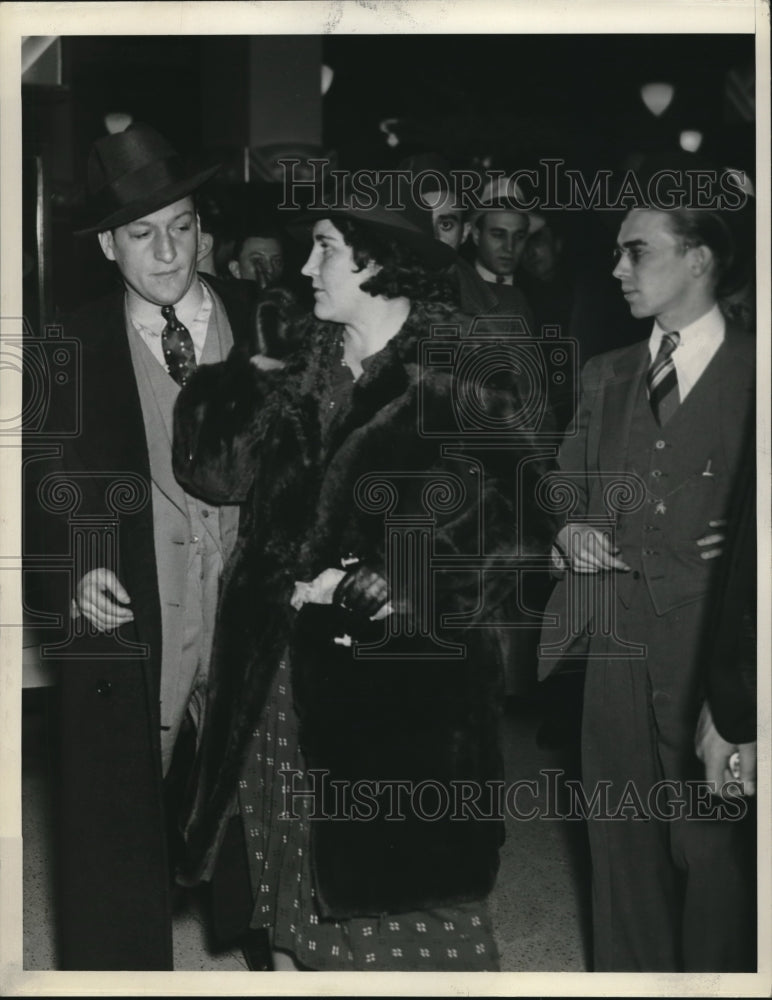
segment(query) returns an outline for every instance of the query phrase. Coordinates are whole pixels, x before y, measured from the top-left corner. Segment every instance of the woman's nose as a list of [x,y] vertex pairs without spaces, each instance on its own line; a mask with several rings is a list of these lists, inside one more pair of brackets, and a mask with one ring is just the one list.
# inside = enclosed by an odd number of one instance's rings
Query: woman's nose
[[301,269],[301,274],[308,277],[312,277],[316,269],[316,262],[315,258],[316,252],[314,248],[305,263]]

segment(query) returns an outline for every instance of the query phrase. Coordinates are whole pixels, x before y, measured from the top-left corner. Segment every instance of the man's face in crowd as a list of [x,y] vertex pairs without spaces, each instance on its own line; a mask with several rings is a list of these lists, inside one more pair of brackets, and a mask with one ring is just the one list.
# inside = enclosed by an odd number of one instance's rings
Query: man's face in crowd
[[457,250],[468,234],[469,224],[464,221],[464,210],[455,203],[451,192],[432,191],[424,197],[425,204],[432,210],[432,222],[434,235],[436,239]]
[[199,225],[192,197],[188,196],[174,203],[113,230],[99,233],[100,244],[107,259],[115,261],[129,291],[144,300],[159,306],[174,305],[181,300],[192,284],[196,272]]
[[527,216],[519,212],[505,211],[494,211],[483,214],[478,223],[472,229],[472,236],[477,248],[477,256],[480,263],[490,271],[497,275],[512,275],[517,267],[525,246],[529,225]]
[[529,275],[538,280],[547,281],[554,275],[557,267],[561,250],[561,240],[555,236],[549,226],[545,226],[531,234],[526,241],[522,261],[524,269]]
[[620,229],[618,237],[618,252],[623,250],[612,273],[621,283],[621,289],[633,316],[637,318],[677,315],[687,301],[693,287],[693,280],[688,249],[684,247],[683,240],[672,231],[667,214],[656,210],[635,210],[629,212]]
[[282,277],[284,264],[282,250],[278,239],[267,237],[250,237],[245,240],[238,258],[230,262],[230,270],[235,277],[248,280],[257,281],[265,287],[277,283]]

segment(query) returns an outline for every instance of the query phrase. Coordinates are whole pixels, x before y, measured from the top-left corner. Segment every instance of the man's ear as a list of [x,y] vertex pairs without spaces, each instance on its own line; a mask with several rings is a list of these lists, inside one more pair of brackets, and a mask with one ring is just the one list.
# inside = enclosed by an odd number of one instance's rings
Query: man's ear
[[462,236],[461,243],[464,243],[467,239],[472,228],[472,223],[467,221],[463,223]]
[[210,252],[212,249],[214,241],[212,234],[201,232],[198,242],[197,258],[198,262],[202,261]]
[[687,251],[691,259],[691,271],[697,277],[701,276],[710,270],[714,262],[714,257],[710,248],[702,244],[690,248]]
[[232,260],[228,262],[228,269],[230,273],[233,277],[237,279],[241,279],[241,272],[239,264],[237,260]]
[[472,240],[475,246],[479,246],[480,236],[480,226],[477,223],[470,225]]
[[103,232],[98,233],[98,239],[103,253],[108,260],[115,261],[114,241],[112,231],[108,230]]

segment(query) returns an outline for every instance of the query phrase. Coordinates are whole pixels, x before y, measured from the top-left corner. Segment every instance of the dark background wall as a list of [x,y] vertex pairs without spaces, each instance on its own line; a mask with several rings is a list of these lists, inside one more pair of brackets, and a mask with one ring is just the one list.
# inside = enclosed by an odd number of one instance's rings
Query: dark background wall
[[[62,37],[60,85],[22,84],[24,154],[39,159],[45,184],[47,292],[41,308],[33,219],[36,188],[33,173],[25,172],[25,248],[32,266],[24,285],[31,316],[55,319],[78,303],[109,288],[113,276],[92,238],[81,241],[71,236],[82,216],[86,159],[92,141],[105,133],[104,114],[118,110],[154,124],[182,151],[215,158],[226,164],[217,181],[226,203],[243,204],[245,162],[253,204],[273,196],[259,170],[266,171],[265,144],[274,158],[284,150],[330,156],[341,168],[388,168],[415,151],[440,150],[455,167],[481,162],[507,170],[527,166],[545,156],[562,156],[569,165],[588,171],[617,168],[636,153],[677,148],[681,129],[697,129],[705,134],[701,153],[754,175],[754,121],[741,97],[752,94],[754,39],[751,35],[328,36]],[[648,80],[669,80],[676,89],[671,106],[658,119],[644,107],[638,90]],[[335,74],[327,96],[321,96],[319,80],[322,62]],[[389,146],[380,124],[390,118],[399,145]]]

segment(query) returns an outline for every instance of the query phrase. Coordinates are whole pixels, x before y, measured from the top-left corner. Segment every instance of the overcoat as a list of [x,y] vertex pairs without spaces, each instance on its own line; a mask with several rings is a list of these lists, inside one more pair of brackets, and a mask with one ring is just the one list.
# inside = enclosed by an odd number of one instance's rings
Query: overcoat
[[[225,574],[212,665],[210,698],[194,799],[186,827],[189,855],[184,880],[195,881],[212,861],[249,747],[280,659],[288,654],[301,743],[307,766],[348,787],[368,781],[367,820],[350,812],[312,824],[312,849],[317,895],[324,912],[340,917],[400,911],[482,898],[494,884],[503,825],[500,810],[490,804],[491,783],[502,779],[496,727],[502,695],[500,668],[486,623],[518,585],[518,567],[548,552],[554,522],[535,503],[536,485],[547,465],[532,429],[517,419],[528,408],[510,371],[497,383],[486,376],[485,354],[461,364],[460,339],[443,341],[438,354],[425,353],[435,323],[457,332],[466,325],[459,317],[415,303],[402,330],[368,361],[342,409],[328,422],[332,380],[342,361],[341,326],[314,323],[306,346],[280,374],[260,372],[236,351],[223,365],[201,368],[178,398],[175,419],[175,472],[186,488],[212,500],[246,499],[237,546]],[[390,583],[393,614],[379,624],[360,622],[328,605],[290,606],[296,581],[310,581],[326,569],[340,567],[353,557],[384,575]],[[461,369],[485,374],[484,388],[474,395],[483,427],[498,429],[482,446],[459,421],[459,408],[473,387]],[[408,801],[401,818],[389,819],[385,783],[425,784],[425,810]],[[405,570],[394,550],[413,531],[413,559]],[[453,809],[460,782],[479,800],[476,807]],[[366,658],[366,645],[385,641],[378,658]],[[320,813],[333,805],[322,797]]]
[[[121,291],[81,309],[64,325],[64,336],[79,341],[81,361],[76,400],[80,415],[79,433],[58,439],[58,456],[40,468],[40,486],[58,484],[32,515],[41,522],[46,551],[58,565],[70,558],[70,573],[49,572],[47,603],[64,621],[64,638],[48,654],[58,666],[58,707],[56,843],[57,847],[57,911],[61,965],[71,969],[172,969],[171,892],[160,746],[161,615],[155,547],[148,444],[125,324],[124,295]],[[75,635],[69,616],[71,587],[87,571],[105,564],[103,550],[71,551],[70,531],[75,523],[102,525],[112,517],[117,536],[117,575],[130,596],[135,620],[111,634]],[[247,284],[203,278],[223,301],[236,344],[254,338],[254,292]],[[57,513],[56,495],[80,497],[67,516]],[[72,413],[53,414],[49,426],[72,427]],[[180,530],[180,546],[188,545],[187,532]]]

